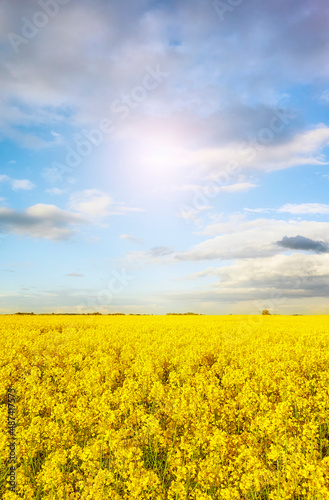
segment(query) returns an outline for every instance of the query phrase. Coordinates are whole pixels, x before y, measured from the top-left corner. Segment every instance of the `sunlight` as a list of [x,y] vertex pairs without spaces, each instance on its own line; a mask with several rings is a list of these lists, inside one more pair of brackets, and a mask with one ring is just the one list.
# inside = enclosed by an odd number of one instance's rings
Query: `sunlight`
[[174,137],[166,135],[168,136],[153,136],[141,141],[139,148],[139,155],[140,165],[148,170],[154,171],[155,173],[159,173],[171,175],[180,167],[184,166],[186,155],[183,148],[179,146],[178,141]]

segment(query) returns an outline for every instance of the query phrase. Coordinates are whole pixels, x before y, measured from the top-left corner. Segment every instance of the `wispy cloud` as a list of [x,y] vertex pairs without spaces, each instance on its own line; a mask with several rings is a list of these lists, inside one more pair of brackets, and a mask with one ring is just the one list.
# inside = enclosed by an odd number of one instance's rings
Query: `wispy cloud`
[[305,203],[303,204],[287,204],[281,207],[278,211],[281,212],[285,212],[293,214],[316,214],[329,215],[329,205],[320,203]]
[[210,186],[198,184],[175,185],[170,189],[173,191],[188,191],[195,192],[202,191],[209,189],[211,190],[212,195],[223,192],[224,193],[246,192],[251,189],[258,187],[260,185],[254,183],[246,182],[240,182],[238,183],[220,186]]
[[321,203],[303,203],[301,204],[286,204],[278,208],[259,208],[251,209],[247,208],[243,209],[247,212],[260,213],[288,213],[296,215],[306,215],[310,214],[329,215],[329,205]]
[[86,216],[98,218],[113,215],[123,215],[129,212],[143,212],[143,209],[134,207],[130,207],[121,202],[115,202],[113,198],[108,194],[96,189],[89,189],[91,190],[86,190],[75,192],[71,195],[68,205],[69,209],[85,215]]
[[67,190],[54,187],[54,188],[47,189],[45,192],[48,194],[56,196],[60,196],[66,193],[66,191]]
[[170,255],[173,253],[173,250],[167,247],[163,246],[159,247],[155,247],[148,251],[148,254],[152,257],[161,257],[165,256]]
[[175,254],[172,248],[164,246],[157,246],[147,250],[127,252],[125,260],[129,265],[133,264],[134,266],[141,267],[146,266],[152,264],[161,264],[161,265],[173,263],[173,258]]
[[120,239],[128,241],[135,244],[142,244],[144,240],[141,238],[139,238],[129,234],[122,234],[121,236],[120,234]]

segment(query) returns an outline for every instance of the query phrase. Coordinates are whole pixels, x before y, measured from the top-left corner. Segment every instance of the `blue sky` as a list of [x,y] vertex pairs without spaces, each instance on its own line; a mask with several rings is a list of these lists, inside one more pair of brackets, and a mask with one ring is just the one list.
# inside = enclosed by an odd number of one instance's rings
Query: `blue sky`
[[274,313],[329,314],[329,64],[329,8],[325,0],[222,0],[135,1],[111,2],[96,0],[1,1],[0,20],[0,131],[1,137],[0,206],[1,275],[0,312],[126,312],[159,314],[191,311],[207,314],[257,314],[265,308]]

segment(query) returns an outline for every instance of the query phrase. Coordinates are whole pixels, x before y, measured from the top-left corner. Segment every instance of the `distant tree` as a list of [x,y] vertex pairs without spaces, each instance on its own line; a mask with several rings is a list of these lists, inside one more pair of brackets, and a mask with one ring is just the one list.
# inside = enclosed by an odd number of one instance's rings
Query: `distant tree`
[[270,315],[270,312],[267,310],[263,310],[262,313],[262,315]]

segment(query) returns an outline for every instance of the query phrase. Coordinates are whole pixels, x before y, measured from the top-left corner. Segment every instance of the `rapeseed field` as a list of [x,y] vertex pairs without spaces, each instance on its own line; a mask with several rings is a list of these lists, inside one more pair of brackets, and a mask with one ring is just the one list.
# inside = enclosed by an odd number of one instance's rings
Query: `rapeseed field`
[[[0,327],[0,497],[6,500],[18,498],[28,499],[225,500],[329,500],[329,316],[2,316]],[[9,490],[10,444],[14,439],[8,428],[8,393],[14,389],[16,396],[15,420],[16,492]]]

